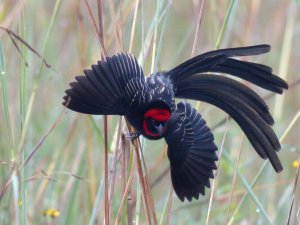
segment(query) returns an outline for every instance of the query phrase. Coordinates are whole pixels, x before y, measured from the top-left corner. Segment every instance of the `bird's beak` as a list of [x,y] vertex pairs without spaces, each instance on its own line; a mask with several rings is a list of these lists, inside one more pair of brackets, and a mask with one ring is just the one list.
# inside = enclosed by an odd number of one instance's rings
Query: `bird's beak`
[[163,126],[161,123],[158,127],[156,127],[157,130],[160,136],[162,136],[164,127]]

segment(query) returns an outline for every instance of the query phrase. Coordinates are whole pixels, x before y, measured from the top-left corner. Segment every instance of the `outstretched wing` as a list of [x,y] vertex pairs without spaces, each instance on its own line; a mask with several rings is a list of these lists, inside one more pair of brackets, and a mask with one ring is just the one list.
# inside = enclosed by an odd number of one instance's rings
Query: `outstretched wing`
[[214,143],[214,138],[202,117],[198,114],[196,110],[192,108],[190,104],[180,102],[166,125],[165,139],[168,145],[168,155],[170,162],[171,178],[174,189],[180,200],[184,201],[186,197],[190,202],[194,196],[194,198],[198,199],[200,193],[204,195],[205,193],[205,186],[210,187],[209,179],[214,177],[213,171],[216,167],[215,162],[218,158],[215,152],[218,149]]
[[75,77],[76,81],[71,83],[70,84],[70,89],[66,90],[66,94],[64,97],[63,105],[74,111],[88,114],[105,115],[126,115],[133,109],[141,104],[145,100],[146,86],[143,72],[134,56],[128,53],[123,53],[110,57],[106,57],[106,61],[98,61],[98,64],[92,65],[91,69],[84,70],[85,76],[79,76]]

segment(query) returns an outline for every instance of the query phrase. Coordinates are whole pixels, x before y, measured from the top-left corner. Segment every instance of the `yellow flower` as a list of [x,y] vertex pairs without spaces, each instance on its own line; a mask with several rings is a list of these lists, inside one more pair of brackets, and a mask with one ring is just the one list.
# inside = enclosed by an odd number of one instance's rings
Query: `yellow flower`
[[42,215],[47,216],[54,218],[59,216],[60,214],[60,213],[57,209],[51,208],[49,209],[47,209],[42,211]]
[[299,161],[298,160],[294,160],[292,163],[292,165],[293,167],[298,168],[299,166]]

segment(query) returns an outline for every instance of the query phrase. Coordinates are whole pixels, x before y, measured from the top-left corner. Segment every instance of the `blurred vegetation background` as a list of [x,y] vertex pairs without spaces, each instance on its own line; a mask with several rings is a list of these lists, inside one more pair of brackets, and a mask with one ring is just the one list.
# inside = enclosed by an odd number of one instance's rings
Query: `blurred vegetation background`
[[[299,67],[300,51],[300,0],[257,0],[249,1],[227,0],[186,1],[164,0],[134,0],[116,1],[86,0],[78,1],[64,0],[0,0],[0,91],[0,224],[186,224],[300,224],[300,190],[296,180],[300,157],[299,140],[300,125],[299,121],[300,107]],[[285,170],[277,175],[269,163],[259,158],[237,125],[218,109],[204,103],[193,102],[212,129],[221,154],[216,180],[211,181],[213,187],[197,200],[182,203],[172,191],[165,142],[140,139],[142,145],[138,156],[134,148],[124,136],[128,131],[123,120],[116,116],[109,116],[107,133],[104,128],[103,116],[88,116],[66,110],[61,104],[65,89],[74,78],[99,60],[103,54],[99,40],[109,55],[124,51],[133,53],[139,60],[146,74],[159,70],[168,70],[195,55],[218,48],[245,46],[265,43],[272,46],[271,53],[245,59],[268,65],[291,85],[282,96],[276,96],[259,88],[252,86],[266,100],[275,119],[274,129],[283,144],[279,155]],[[105,182],[105,147],[104,142],[106,135],[108,139],[108,183]],[[109,189],[109,193],[105,193],[105,187]]]

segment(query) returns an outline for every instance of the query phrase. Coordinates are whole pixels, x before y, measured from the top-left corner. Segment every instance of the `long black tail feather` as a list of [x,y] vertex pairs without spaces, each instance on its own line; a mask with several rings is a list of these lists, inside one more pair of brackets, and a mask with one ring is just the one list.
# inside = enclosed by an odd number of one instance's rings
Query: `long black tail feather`
[[256,64],[249,62],[241,61],[234,59],[229,58],[224,62],[213,67],[210,71],[213,72],[217,72],[230,74],[248,81],[261,87],[268,90],[282,94],[283,90],[289,88],[286,82],[277,76],[273,75],[269,67],[267,67],[261,64]]
[[282,93],[283,89],[287,89],[288,87],[287,83],[283,80],[272,73],[272,69],[269,67],[261,64],[237,60],[238,59],[232,59],[231,57],[255,55],[267,53],[271,49],[269,45],[257,45],[248,47],[234,48],[222,49],[209,52],[200,55],[188,60],[171,70],[166,73],[172,80],[175,85],[181,82],[191,76],[191,75],[209,72],[213,72],[224,73],[232,75],[241,78],[259,86],[265,89],[270,90],[277,93]]
[[270,161],[276,172],[282,171],[282,166],[276,153],[281,147],[277,137],[271,126],[274,122],[271,115],[268,110],[268,108],[261,98],[256,93],[246,86],[236,81],[229,78],[215,75],[194,75],[176,85],[176,97],[198,100],[210,103],[220,108],[229,114],[239,125],[246,135],[256,151],[264,159],[269,158]]

